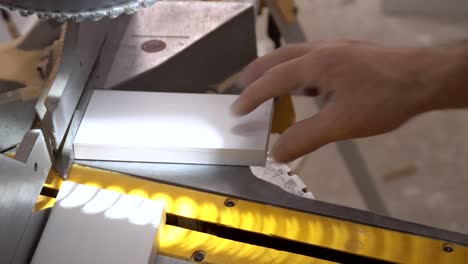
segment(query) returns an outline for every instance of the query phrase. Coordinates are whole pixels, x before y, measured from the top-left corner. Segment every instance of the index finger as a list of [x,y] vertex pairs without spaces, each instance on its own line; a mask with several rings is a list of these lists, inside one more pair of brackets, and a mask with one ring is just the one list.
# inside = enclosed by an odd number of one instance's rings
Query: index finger
[[257,59],[248,65],[243,69],[237,82],[244,87],[249,85],[260,77],[266,72],[275,66],[285,62],[302,56],[306,54],[309,50],[309,44],[304,43],[302,44],[291,44],[273,51],[266,55]]
[[249,113],[266,101],[270,99],[287,93],[295,89],[305,85],[306,80],[306,76],[301,58],[297,58],[278,65],[269,70],[245,89],[233,104],[231,109],[234,114],[239,115],[244,115]]

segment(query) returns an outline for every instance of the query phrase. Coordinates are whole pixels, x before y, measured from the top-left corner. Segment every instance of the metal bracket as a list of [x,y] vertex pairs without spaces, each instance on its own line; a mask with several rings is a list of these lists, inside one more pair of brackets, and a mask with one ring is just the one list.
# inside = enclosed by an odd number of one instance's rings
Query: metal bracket
[[65,39],[60,68],[51,87],[44,103],[46,110],[43,121],[43,129],[50,145],[51,152],[57,150],[65,136],[67,130],[77,105],[104,41],[106,35],[108,24],[108,20],[107,19],[97,22],[69,23]]

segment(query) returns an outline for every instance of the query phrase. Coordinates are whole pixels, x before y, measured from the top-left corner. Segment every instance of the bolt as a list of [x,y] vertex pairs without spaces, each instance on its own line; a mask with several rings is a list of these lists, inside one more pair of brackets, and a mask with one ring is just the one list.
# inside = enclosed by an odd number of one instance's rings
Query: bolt
[[442,249],[443,247],[443,251],[449,253],[453,252],[454,250],[454,246],[452,244],[448,243],[444,243]]
[[38,168],[38,164],[36,163],[34,163],[34,171],[37,172]]
[[192,254],[192,260],[196,262],[200,262],[203,261],[206,255],[207,254],[203,251],[200,250],[196,251]]
[[228,199],[225,200],[224,205],[227,207],[234,207],[236,205],[236,201],[228,198]]
[[152,40],[150,40],[143,43],[141,47],[142,50],[149,53],[153,53],[161,51],[165,49],[166,47],[166,43],[160,40],[154,39]]

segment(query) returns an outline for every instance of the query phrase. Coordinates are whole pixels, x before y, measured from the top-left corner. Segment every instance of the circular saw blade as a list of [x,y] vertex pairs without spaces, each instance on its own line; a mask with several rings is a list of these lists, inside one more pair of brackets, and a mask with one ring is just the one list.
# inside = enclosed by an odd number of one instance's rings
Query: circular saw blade
[[58,21],[64,21],[69,20],[79,22],[86,20],[99,20],[105,17],[115,18],[123,14],[132,14],[142,7],[149,7],[159,0],[0,0],[0,8],[7,8],[11,10],[17,10],[24,16],[35,14],[41,19],[54,19]]

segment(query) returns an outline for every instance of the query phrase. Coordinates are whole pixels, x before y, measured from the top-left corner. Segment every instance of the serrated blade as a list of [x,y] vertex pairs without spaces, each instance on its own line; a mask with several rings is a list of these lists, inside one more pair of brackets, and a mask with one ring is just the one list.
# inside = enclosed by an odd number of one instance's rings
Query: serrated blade
[[0,8],[7,8],[11,10],[18,10],[23,16],[27,16],[35,14],[41,19],[53,19],[60,22],[69,20],[79,22],[86,20],[99,20],[105,17],[114,18],[124,14],[132,14],[142,7],[149,7],[159,0],[72,0],[0,0]]

